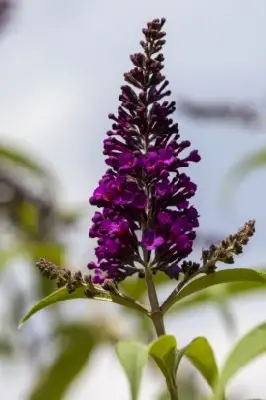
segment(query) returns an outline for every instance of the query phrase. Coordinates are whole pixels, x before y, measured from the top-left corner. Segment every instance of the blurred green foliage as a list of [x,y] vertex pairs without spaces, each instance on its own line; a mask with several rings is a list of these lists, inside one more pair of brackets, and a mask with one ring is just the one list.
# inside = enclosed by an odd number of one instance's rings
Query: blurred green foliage
[[[65,265],[68,260],[67,236],[78,224],[83,215],[83,210],[79,207],[64,210],[58,203],[55,195],[57,183],[51,172],[31,155],[4,142],[0,146],[0,295],[3,299],[0,336],[0,357],[16,364],[16,358],[22,352],[30,367],[32,363],[35,373],[35,379],[29,389],[28,400],[62,400],[68,389],[87,364],[94,350],[103,343],[112,344],[121,338],[118,326],[116,331],[104,322],[96,323],[89,317],[86,322],[79,320],[74,322],[63,314],[59,305],[48,310],[48,315],[54,314],[56,318],[49,318],[45,315],[37,321],[46,325],[47,331],[41,338],[36,333],[34,319],[26,329],[17,332],[15,328],[21,316],[33,301],[49,295],[54,289],[53,283],[41,277],[35,267],[36,259],[45,256],[58,265]],[[171,314],[175,317],[187,310],[213,303],[220,311],[225,323],[232,333],[233,321],[228,302],[239,296],[249,295],[264,289],[260,282],[228,282],[222,285],[207,288],[186,298],[171,308]],[[266,347],[265,342],[266,333],[264,323],[250,332],[238,343],[229,356],[221,373],[221,383],[217,390],[217,400],[223,391],[225,385],[233,376],[237,370],[265,351]],[[266,165],[266,149],[262,149],[240,161],[227,177],[227,194],[236,188],[237,184],[250,173]],[[204,398],[194,372],[179,376],[179,392],[181,400],[203,400]],[[126,294],[140,300],[147,297],[145,280],[129,279],[121,285]],[[153,329],[149,320],[140,313],[136,315],[136,337],[147,343],[153,339]],[[208,344],[204,351],[204,356],[212,367],[206,370],[204,363],[202,371],[207,380],[213,381],[212,373],[216,370]],[[204,358],[198,356],[202,350],[202,345],[194,353],[193,342],[181,351],[197,363]],[[51,352],[56,344],[56,353],[50,363],[44,363],[40,351],[44,348],[47,353]],[[159,274],[155,277],[156,285],[161,288],[166,284],[167,280],[163,274]],[[26,287],[20,285],[19,277],[27,273],[27,266],[30,270]],[[168,400],[169,396],[164,392],[158,395],[158,400]],[[129,318],[127,310],[123,310],[123,318]],[[16,263],[22,260],[24,264],[17,267]]]
[[57,356],[52,364],[45,368],[41,368],[39,374],[39,378],[35,384],[29,396],[29,400],[46,400],[48,399],[55,400],[63,398],[70,384],[88,363],[91,353],[96,346],[100,345],[102,341],[107,341],[111,339],[111,335],[104,327],[91,324],[73,323],[61,325],[55,333],[55,339],[59,338],[59,343],[57,346]]

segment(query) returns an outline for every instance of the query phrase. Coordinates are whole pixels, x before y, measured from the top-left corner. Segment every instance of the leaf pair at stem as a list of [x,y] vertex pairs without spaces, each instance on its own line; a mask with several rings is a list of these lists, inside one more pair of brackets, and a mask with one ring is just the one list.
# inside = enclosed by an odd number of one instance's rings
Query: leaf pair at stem
[[[164,314],[174,305],[192,295],[205,289],[216,285],[237,282],[254,282],[263,287],[266,283],[266,273],[249,269],[242,269],[235,268],[220,271],[194,279],[185,286],[175,291],[175,295],[170,295],[170,301],[165,301],[159,309],[161,321],[156,329],[160,337],[148,347],[136,342],[123,342],[118,344],[117,351],[122,364],[131,363],[125,367],[127,373],[129,368],[135,379],[131,384],[132,400],[137,399],[138,388],[142,370],[149,356],[154,360],[164,375],[166,380],[171,399],[176,400],[178,397],[175,377],[180,362],[183,356],[187,357],[194,366],[198,369],[214,392],[214,400],[223,400],[224,392],[227,383],[239,368],[243,366],[266,349],[266,324],[259,326],[239,342],[228,359],[218,379],[218,368],[211,347],[206,339],[201,337],[194,340],[182,349],[177,348],[176,339],[172,336],[164,335],[163,318]],[[105,290],[100,286],[94,284],[94,293],[91,299],[118,303],[126,307],[132,308],[150,317],[153,321],[157,321],[156,314],[140,303],[118,292]],[[65,287],[56,291],[36,304],[32,308],[21,321],[21,325],[37,312],[51,305],[66,300],[86,298],[84,287],[80,287],[70,294]]]
[[127,376],[130,386],[131,396],[131,400],[137,400],[141,381],[142,372],[147,362],[149,356],[153,359],[165,377],[171,400],[179,400],[176,381],[176,375],[181,361],[184,356],[192,363],[206,381],[211,389],[211,396],[210,400],[224,400],[226,387],[239,370],[243,368],[257,357],[266,352],[266,324],[264,323],[251,330],[237,343],[224,364],[220,372],[218,368],[212,348],[207,339],[203,337],[199,337],[191,341],[188,345],[181,349],[178,349],[176,338],[171,335],[165,335],[156,340],[148,346],[145,346],[140,343],[132,341],[125,341],[119,342],[116,346],[116,351],[121,364]]

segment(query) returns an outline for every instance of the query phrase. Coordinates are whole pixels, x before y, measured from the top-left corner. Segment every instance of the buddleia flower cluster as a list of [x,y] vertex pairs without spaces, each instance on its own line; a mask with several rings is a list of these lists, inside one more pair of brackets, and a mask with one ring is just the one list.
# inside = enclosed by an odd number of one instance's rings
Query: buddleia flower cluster
[[117,115],[110,114],[109,118],[113,121],[112,129],[107,132],[107,137],[104,141],[104,154],[108,168],[90,199],[90,204],[102,208],[92,217],[92,226],[89,232],[90,238],[97,238],[98,245],[94,251],[98,261],[88,263],[89,269],[94,271],[93,283],[103,283],[105,279],[111,279],[118,282],[134,274],[143,275],[143,271],[149,265],[153,272],[161,270],[171,278],[179,279],[180,262],[190,254],[196,234],[195,230],[198,226],[198,211],[190,202],[196,191],[197,187],[185,172],[190,163],[196,163],[201,160],[197,150],[189,151],[190,141],[180,139],[178,125],[173,121],[172,116],[176,109],[175,102],[168,99],[171,93],[168,89],[169,82],[163,74],[164,62],[162,48],[165,43],[165,33],[162,29],[166,19],[155,19],[143,30],[144,40],[140,42],[143,51],[130,56],[133,67],[130,71],[124,74],[125,84],[121,87],[120,102]]

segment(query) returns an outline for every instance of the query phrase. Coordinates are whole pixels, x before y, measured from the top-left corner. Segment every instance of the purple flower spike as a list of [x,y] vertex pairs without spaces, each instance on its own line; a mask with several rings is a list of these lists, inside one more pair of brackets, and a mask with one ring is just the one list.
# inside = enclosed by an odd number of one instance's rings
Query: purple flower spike
[[182,170],[191,164],[201,160],[197,150],[189,151],[190,142],[186,140],[181,141],[177,124],[170,118],[176,109],[175,102],[167,100],[171,93],[168,89],[169,83],[162,73],[164,57],[161,51],[165,41],[165,33],[162,29],[166,19],[157,19],[147,23],[147,28],[143,29],[144,39],[141,43],[144,52],[130,55],[134,68],[124,74],[125,84],[121,87],[120,102],[117,115],[109,114],[113,124],[104,141],[104,153],[108,169],[90,198],[90,203],[103,209],[95,213],[89,233],[90,237],[96,238],[98,244],[95,251],[98,263],[90,262],[88,268],[94,272],[93,282],[101,284],[106,278],[118,282],[136,273],[143,276],[143,271],[147,267],[147,260],[151,261],[153,272],[159,270],[164,272],[172,279],[178,279],[181,270],[180,262],[191,253],[198,225],[198,211],[188,203],[198,188]]

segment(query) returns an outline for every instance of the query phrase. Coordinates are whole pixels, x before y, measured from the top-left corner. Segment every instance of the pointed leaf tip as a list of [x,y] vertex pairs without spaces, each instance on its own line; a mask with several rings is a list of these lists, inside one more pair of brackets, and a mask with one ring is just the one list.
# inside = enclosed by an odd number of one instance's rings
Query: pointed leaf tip
[[27,320],[28,320],[35,314],[43,309],[44,309],[50,306],[59,302],[73,299],[77,299],[86,298],[84,291],[84,288],[78,288],[75,292],[71,293],[70,293],[65,289],[67,288],[61,288],[48,296],[44,298],[35,304],[29,311],[21,320],[18,326],[19,330],[23,325]]
[[186,356],[189,360],[205,379],[212,390],[217,381],[218,377],[218,369],[214,354],[212,349],[208,341],[205,337],[198,337],[191,341],[187,346],[180,350],[178,354],[178,358],[176,367],[177,369],[183,356]]

